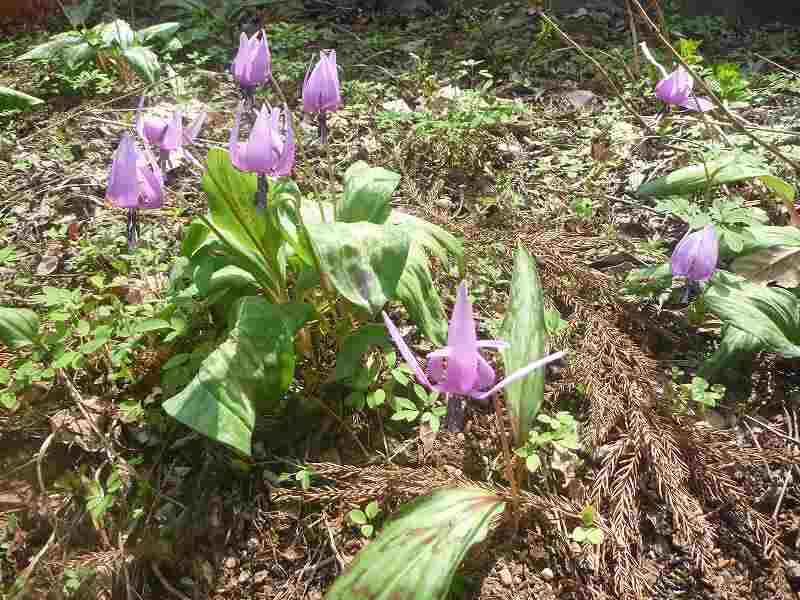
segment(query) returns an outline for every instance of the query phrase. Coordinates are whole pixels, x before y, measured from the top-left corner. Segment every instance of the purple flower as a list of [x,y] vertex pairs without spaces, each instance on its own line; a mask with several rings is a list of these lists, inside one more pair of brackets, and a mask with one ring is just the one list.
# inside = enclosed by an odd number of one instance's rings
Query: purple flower
[[701,230],[686,234],[676,247],[671,258],[671,268],[673,276],[681,276],[696,281],[704,281],[710,278],[716,270],[719,250],[719,243],[714,225],[709,224]]
[[163,204],[163,174],[152,156],[141,153],[136,148],[134,140],[129,134],[124,133],[113,160],[109,177],[106,198],[112,205],[123,208],[160,208]]
[[462,282],[459,286],[455,305],[449,327],[447,346],[427,354],[428,375],[423,371],[412,352],[387,314],[383,312],[383,318],[391,336],[407,364],[412,368],[418,381],[425,386],[440,393],[464,395],[481,400],[486,398],[513,382],[526,376],[536,369],[565,356],[565,351],[558,352],[533,362],[511,374],[495,384],[496,378],[494,370],[479,352],[479,348],[489,348],[500,349],[508,347],[508,343],[498,340],[477,340],[471,304],[467,296],[466,283]]
[[714,108],[714,104],[709,99],[695,96],[692,92],[694,83],[693,77],[681,64],[677,69],[657,83],[655,91],[657,97],[664,102],[670,105],[682,106],[694,111],[705,112]]
[[263,31],[257,32],[250,38],[243,32],[240,37],[240,45],[232,66],[234,78],[242,89],[249,89],[262,84],[271,76],[271,58],[266,35]]
[[290,114],[287,107],[283,110],[285,135],[282,135],[280,119],[281,111],[277,108],[269,108],[264,104],[259,112],[254,125],[246,142],[238,142],[240,124],[244,103],[240,103],[236,116],[235,123],[230,135],[229,148],[232,162],[239,170],[276,177],[289,175],[294,165],[295,147]]
[[342,104],[338,74],[337,69],[336,54],[334,50],[322,50],[320,54],[320,58],[318,62],[310,72],[306,74],[303,89],[303,110],[308,113],[325,112],[332,112],[338,110]]
[[137,111],[136,132],[150,144],[164,151],[174,151],[194,142],[205,121],[206,113],[202,113],[184,130],[183,123],[183,117],[180,110],[174,111],[171,121],[157,116],[144,114],[144,95],[140,101]]

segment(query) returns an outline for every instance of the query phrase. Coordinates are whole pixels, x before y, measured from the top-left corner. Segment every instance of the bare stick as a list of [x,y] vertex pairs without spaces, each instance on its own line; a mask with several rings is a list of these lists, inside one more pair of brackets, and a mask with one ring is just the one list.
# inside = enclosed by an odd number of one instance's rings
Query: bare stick
[[191,600],[189,597],[178,590],[169,583],[163,575],[157,562],[151,562],[151,568],[161,584],[171,595],[181,600]]

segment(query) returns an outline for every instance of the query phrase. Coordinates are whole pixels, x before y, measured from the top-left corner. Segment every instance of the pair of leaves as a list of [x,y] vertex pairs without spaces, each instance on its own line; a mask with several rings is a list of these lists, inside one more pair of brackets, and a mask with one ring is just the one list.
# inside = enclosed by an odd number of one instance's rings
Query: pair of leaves
[[339,577],[325,596],[326,600],[351,600],[355,598],[369,598],[373,600],[419,600],[446,597],[458,566],[472,545],[485,539],[492,523],[504,510],[504,502],[498,497],[484,490],[471,488],[439,489],[428,496],[419,498],[401,509],[399,515],[386,525],[376,539],[358,554],[346,572]]
[[[399,175],[382,168],[368,167],[362,160],[351,166],[344,175],[345,189],[334,211],[337,222],[322,224],[318,207],[308,202],[302,202],[303,218],[309,229],[312,243],[326,274],[338,291],[356,305],[373,314],[389,299],[396,298],[403,302],[412,317],[420,326],[427,337],[437,344],[445,344],[447,328],[446,318],[441,300],[434,288],[429,266],[428,253],[446,264],[451,255],[463,261],[463,250],[459,241],[443,229],[419,218],[391,209],[391,196],[399,181]],[[388,236],[384,244],[376,244],[359,250],[353,245],[369,243],[380,235]],[[382,264],[386,270],[382,279],[374,266]],[[343,260],[351,265],[347,268],[340,269]]]
[[288,388],[293,379],[295,362],[294,335],[312,315],[312,307],[302,304],[271,304],[259,297],[245,297],[240,300],[230,317],[233,324],[226,340],[204,360],[197,376],[184,390],[166,401],[163,406],[166,412],[179,421],[210,438],[250,455],[252,434],[258,409],[276,402]]

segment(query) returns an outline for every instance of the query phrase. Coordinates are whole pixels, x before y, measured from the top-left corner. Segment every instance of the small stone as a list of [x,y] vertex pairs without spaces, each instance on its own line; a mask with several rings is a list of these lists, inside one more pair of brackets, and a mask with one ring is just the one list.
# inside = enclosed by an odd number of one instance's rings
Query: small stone
[[238,564],[237,558],[233,557],[229,557],[225,559],[224,564],[225,568],[232,569],[236,568]]
[[507,587],[511,587],[513,584],[513,579],[512,575],[510,571],[506,566],[499,571],[499,577],[502,583]]
[[540,571],[540,577],[545,580],[549,581],[553,580],[555,576],[553,570],[548,567],[545,568]]
[[252,578],[252,574],[247,570],[243,570],[239,575],[239,576],[238,580],[240,584],[244,584],[245,583]]
[[261,583],[267,579],[269,575],[269,571],[265,570],[257,571],[253,576],[253,583],[257,584]]
[[800,582],[800,564],[796,561],[787,561],[786,566],[786,577],[794,584]]

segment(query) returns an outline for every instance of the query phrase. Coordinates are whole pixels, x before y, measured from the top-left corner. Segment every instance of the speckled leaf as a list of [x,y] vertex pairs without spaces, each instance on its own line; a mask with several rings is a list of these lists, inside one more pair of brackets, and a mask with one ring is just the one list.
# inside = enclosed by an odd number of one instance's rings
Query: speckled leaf
[[234,324],[226,341],[204,360],[196,377],[183,391],[165,401],[163,407],[168,414],[196,431],[249,455],[251,451],[251,437],[258,408],[277,401],[292,382],[295,364],[294,337],[299,328],[310,318],[312,310],[309,305],[295,304],[271,304],[260,297],[244,297],[237,306],[231,320]]
[[[545,356],[546,326],[545,328],[543,296],[535,260],[521,244],[516,248],[510,298],[500,332],[500,339],[508,343],[509,347],[501,352],[506,373],[512,373],[528,364]],[[530,428],[543,402],[545,369],[537,369],[528,376],[510,384],[504,389],[511,418],[512,429],[517,446],[521,446],[527,441]]]
[[443,600],[447,597],[455,571],[472,545],[485,539],[493,519],[503,512],[504,502],[496,496],[484,490],[472,488],[450,488],[438,490],[403,507],[399,515],[387,524],[374,541],[360,552],[346,571],[338,578],[325,596],[325,600]]
[[340,294],[354,304],[363,308],[371,314],[377,313],[387,301],[395,296],[398,283],[404,269],[409,251],[409,238],[404,232],[396,228],[364,222],[354,223],[334,223],[307,224],[310,241],[319,260],[323,271]]

